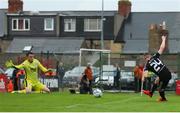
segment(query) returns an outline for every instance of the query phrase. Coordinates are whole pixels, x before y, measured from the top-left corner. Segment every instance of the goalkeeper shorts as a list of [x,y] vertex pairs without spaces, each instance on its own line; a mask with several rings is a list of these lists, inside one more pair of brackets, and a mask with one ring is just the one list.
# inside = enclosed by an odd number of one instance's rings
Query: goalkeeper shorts
[[30,80],[26,80],[24,81],[25,87],[28,87],[26,88],[30,89],[34,91],[42,91],[42,89],[46,88],[44,87],[46,86],[39,81],[33,82],[35,81]]

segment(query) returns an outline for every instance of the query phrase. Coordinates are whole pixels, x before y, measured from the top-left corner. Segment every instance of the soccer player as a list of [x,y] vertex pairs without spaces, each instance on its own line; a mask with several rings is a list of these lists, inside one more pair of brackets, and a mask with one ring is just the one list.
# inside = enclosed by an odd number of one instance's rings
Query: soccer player
[[32,89],[34,89],[36,93],[40,93],[42,91],[48,92],[49,93],[50,92],[49,88],[48,88],[44,85],[41,83],[40,82],[38,78],[38,68],[39,68],[44,72],[48,72],[52,71],[49,69],[49,70],[44,67],[38,60],[34,58],[34,54],[31,52],[29,52],[26,54],[27,58],[23,63],[19,65],[15,65],[10,61],[6,62],[6,66],[9,67],[14,67],[20,69],[24,69],[26,74],[25,75],[25,81],[24,79],[25,88],[24,90],[14,91],[11,93],[31,93],[32,91]]
[[152,86],[151,90],[149,91],[150,90],[145,90],[143,91],[144,93],[145,94],[151,97],[152,97],[154,92],[159,84],[160,87],[159,92],[160,98],[157,100],[161,102],[162,101],[167,101],[166,97],[165,96],[165,88],[167,87],[168,83],[171,78],[171,73],[167,67],[165,65],[160,59],[159,56],[160,58],[160,56],[163,52],[165,48],[166,44],[166,36],[162,36],[161,39],[162,37],[162,41],[160,47],[160,48],[157,53],[152,56],[149,54],[144,55],[144,59],[146,60],[146,64],[144,68],[143,76],[142,80],[144,80],[144,76],[145,78],[148,74],[148,71],[154,72],[157,76],[156,80],[155,81]]
[[88,92],[91,93],[90,90],[89,83],[89,79],[88,81],[87,75],[84,74],[81,79],[80,84],[80,89],[79,87],[80,91],[80,94],[87,94]]

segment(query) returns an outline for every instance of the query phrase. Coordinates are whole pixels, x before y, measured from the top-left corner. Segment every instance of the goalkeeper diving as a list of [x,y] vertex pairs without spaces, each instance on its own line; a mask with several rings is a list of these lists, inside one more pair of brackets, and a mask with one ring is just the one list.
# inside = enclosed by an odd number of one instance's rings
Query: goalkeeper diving
[[25,89],[23,90],[13,91],[10,93],[32,93],[32,88],[33,90],[33,91],[37,93],[44,92],[48,92],[49,94],[50,90],[50,89],[40,82],[38,78],[38,69],[41,69],[44,73],[53,71],[49,69],[46,69],[38,60],[34,58],[34,54],[32,52],[28,52],[26,55],[27,59],[22,63],[19,65],[14,65],[12,61],[11,60],[6,62],[6,67],[13,67],[19,69],[24,69],[26,74],[25,75],[24,83],[25,87]]

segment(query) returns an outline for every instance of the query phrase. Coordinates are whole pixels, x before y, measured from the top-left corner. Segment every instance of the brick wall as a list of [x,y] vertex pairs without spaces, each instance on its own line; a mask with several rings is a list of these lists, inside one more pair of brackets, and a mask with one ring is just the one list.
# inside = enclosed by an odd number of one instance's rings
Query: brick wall
[[168,53],[169,52],[168,49],[169,51],[168,46],[168,30],[167,29],[163,29],[162,27],[155,24],[151,24],[149,30],[149,52],[152,53],[157,52],[157,49],[158,51],[162,40],[161,37],[163,35],[167,35],[166,46],[164,53]]

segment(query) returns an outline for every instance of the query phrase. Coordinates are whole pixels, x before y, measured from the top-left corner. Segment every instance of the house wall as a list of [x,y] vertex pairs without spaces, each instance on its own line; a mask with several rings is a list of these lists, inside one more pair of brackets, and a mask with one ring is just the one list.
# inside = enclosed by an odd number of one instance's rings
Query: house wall
[[[84,32],[84,19],[86,18],[88,19],[99,18],[101,17],[82,17],[84,16],[78,17],[73,17],[67,16],[69,17],[63,16],[65,17],[60,17],[60,37],[85,37],[85,39],[90,40],[100,40],[101,35],[101,31],[97,32]],[[104,39],[107,40],[113,40],[114,34],[113,35],[114,31],[114,17],[108,17],[110,16],[106,17],[105,16],[106,20],[104,22]],[[75,18],[76,20],[76,32],[64,32],[64,19],[68,19],[66,18]]]
[[[30,37],[55,37],[56,35],[56,16],[52,16],[44,15],[46,16],[40,15],[24,15],[22,16],[8,16],[8,34],[9,38],[25,36]],[[24,18],[30,19],[30,30],[28,31],[13,31],[12,28],[12,19],[15,18],[19,18],[17,19]],[[52,31],[45,31],[44,28],[44,18],[54,18],[54,30]]]
[[[5,52],[9,46],[11,42],[11,40],[0,40],[0,49],[1,49],[0,53],[3,52],[1,53],[5,53]],[[0,58],[0,60],[1,60],[1,59]]]
[[[97,18],[97,17],[85,17],[81,16],[75,17],[67,16],[69,17],[63,16],[61,18],[61,16],[57,18],[57,16],[53,16],[37,15],[25,15],[19,16],[21,15],[15,16],[10,16],[9,14],[8,19],[8,34],[10,38],[17,37],[25,36],[38,37],[57,37],[55,36],[64,37],[85,37],[85,39],[88,39],[99,40],[101,36],[101,32],[84,32],[84,19],[87,18]],[[25,18],[30,19],[30,31],[13,31],[12,28],[12,19],[15,18]],[[107,40],[113,40],[114,36],[114,17],[107,16],[109,17],[105,17],[104,26],[104,39]],[[68,19],[66,18],[75,18],[76,20],[76,32],[64,32],[64,19]],[[50,18],[48,17],[54,18],[54,30],[52,31],[45,31],[44,28],[44,18]],[[58,23],[60,27],[58,28]],[[58,33],[57,28],[59,31]],[[59,21],[56,20],[59,19]]]
[[7,23],[6,25],[7,19],[6,14],[7,10],[5,9],[0,9],[0,38],[3,38],[5,34],[6,36],[7,34]]

